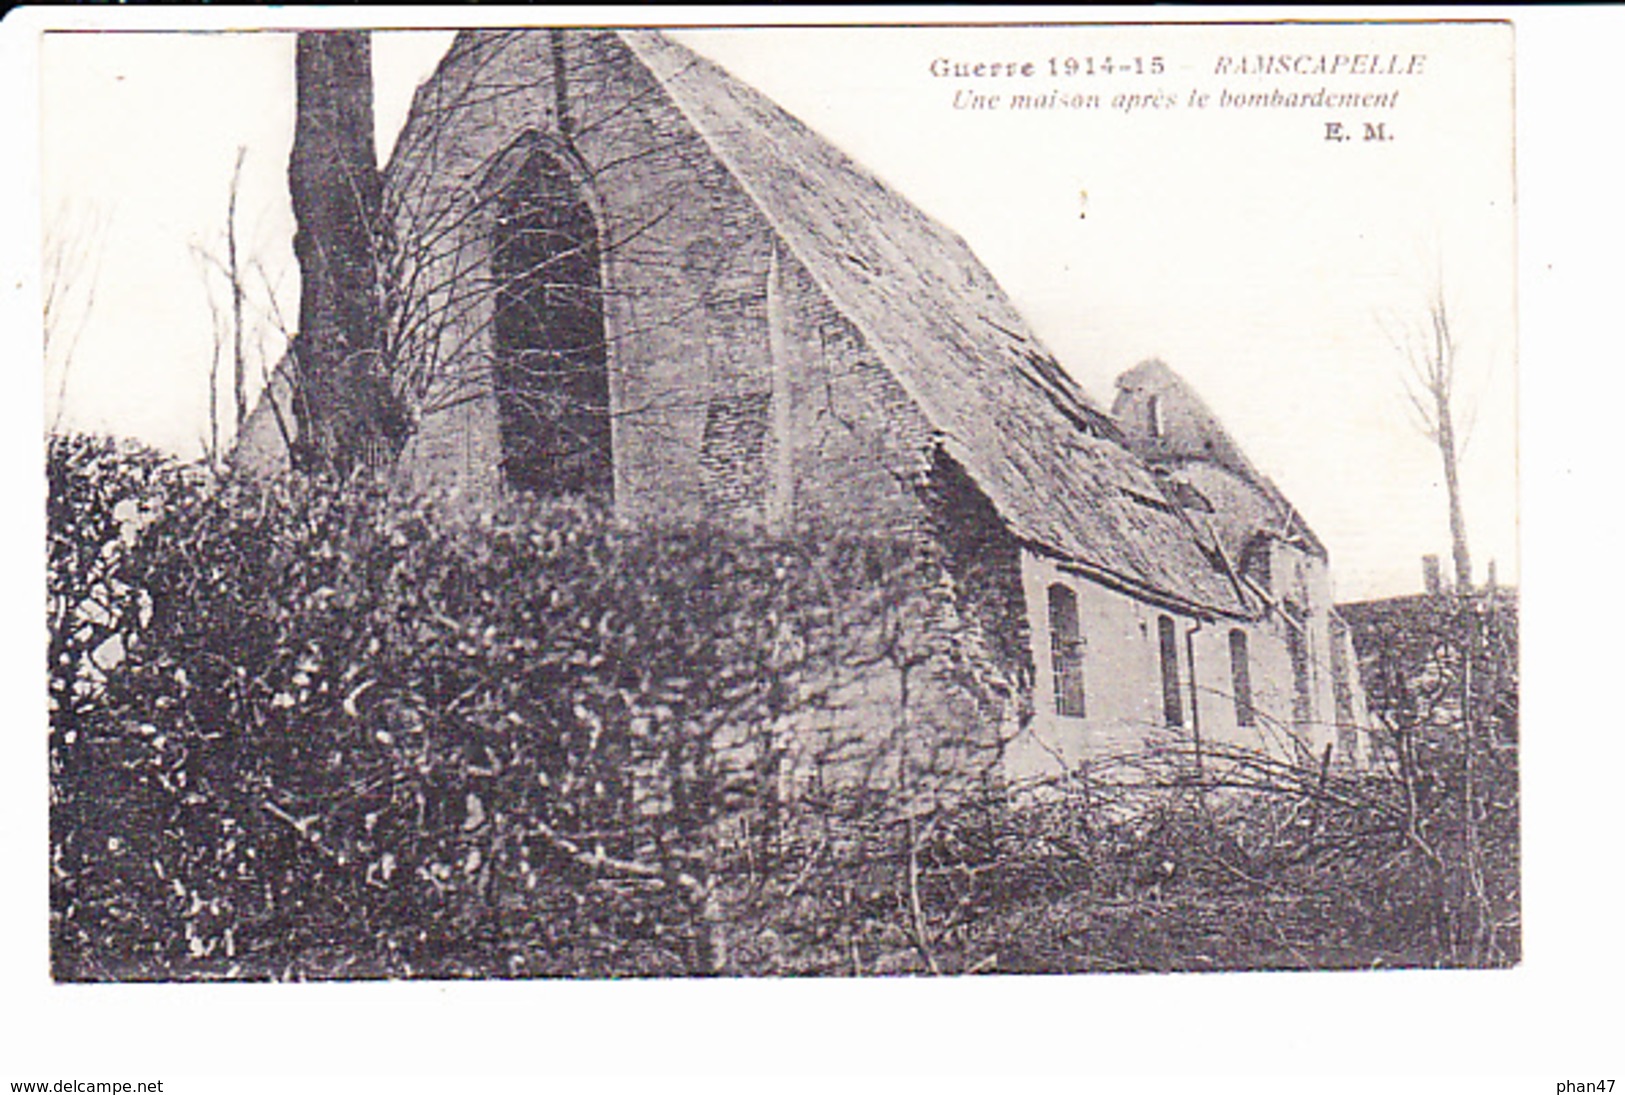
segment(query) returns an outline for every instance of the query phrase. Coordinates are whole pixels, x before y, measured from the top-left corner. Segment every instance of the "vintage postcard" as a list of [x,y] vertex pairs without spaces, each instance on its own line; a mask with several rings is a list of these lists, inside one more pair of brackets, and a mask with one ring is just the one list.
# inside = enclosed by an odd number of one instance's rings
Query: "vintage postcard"
[[967,977],[971,975],[1509,969],[1522,964],[1514,27],[1508,20],[885,22],[840,25],[550,24],[540,9],[519,24],[411,27],[326,14],[250,30],[85,19],[38,32],[49,729],[48,957],[55,982]]

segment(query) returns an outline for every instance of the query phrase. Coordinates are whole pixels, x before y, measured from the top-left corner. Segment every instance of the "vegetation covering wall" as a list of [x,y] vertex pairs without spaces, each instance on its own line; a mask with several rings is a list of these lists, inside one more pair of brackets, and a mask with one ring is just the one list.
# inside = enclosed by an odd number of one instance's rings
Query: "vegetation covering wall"
[[1383,706],[1394,767],[1365,775],[1295,767],[1243,749],[1196,767],[1178,739],[1099,759],[1053,783],[1020,791],[998,780],[997,694],[966,651],[952,568],[925,544],[817,532],[782,541],[693,526],[629,529],[580,504],[517,505],[471,520],[363,480],[214,481],[113,442],[73,437],[50,443],[51,932],[58,979],[863,973],[1498,964],[1517,960],[1516,784],[1465,783],[1448,712],[1422,728],[1409,708]]
[[[52,598],[60,621],[101,588],[120,590],[93,634],[53,627],[53,869],[59,975],[128,977],[184,971],[455,973],[500,955],[504,973],[709,970],[712,846],[783,797],[778,759],[793,750],[810,776],[889,787],[896,810],[969,769],[952,739],[976,727],[927,724],[896,702],[882,710],[854,682],[875,671],[910,674],[913,686],[898,698],[935,714],[977,706],[938,702],[962,685],[941,607],[947,589],[930,554],[910,543],[813,535],[776,543],[699,526],[631,530],[580,504],[519,505],[473,520],[393,496],[381,485],[304,478],[191,486],[161,460],[92,442],[52,446]],[[117,665],[95,669],[89,658],[103,631],[121,636]],[[883,732],[853,735],[838,715],[858,702]],[[118,523],[133,497],[144,519]]]

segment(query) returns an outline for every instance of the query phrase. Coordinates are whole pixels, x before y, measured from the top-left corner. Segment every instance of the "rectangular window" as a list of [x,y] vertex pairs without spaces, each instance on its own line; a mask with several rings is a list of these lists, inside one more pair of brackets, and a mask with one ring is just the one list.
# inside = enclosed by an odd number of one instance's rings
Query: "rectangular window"
[[1293,703],[1293,720],[1298,727],[1307,727],[1312,721],[1312,706],[1309,647],[1306,633],[1308,624],[1306,616],[1289,611],[1287,637],[1294,684]]
[[1069,587],[1057,583],[1048,589],[1048,606],[1051,661],[1056,714],[1063,716],[1081,717],[1085,715],[1082,644],[1076,595]]
[[1333,617],[1332,638],[1332,665],[1333,690],[1337,722],[1341,725],[1352,725],[1354,721],[1353,696],[1348,657],[1352,651],[1346,627],[1337,617]]
[[1167,615],[1158,618],[1158,628],[1163,699],[1164,721],[1167,726],[1178,727],[1183,725],[1183,705],[1178,662],[1178,645],[1174,621]]
[[1352,649],[1347,626],[1335,615],[1332,619],[1332,637],[1331,662],[1335,711],[1337,726],[1337,749],[1345,763],[1357,763],[1357,735],[1355,722],[1350,660]]
[[1255,725],[1247,634],[1242,628],[1229,631],[1229,645],[1232,673],[1232,689],[1237,727],[1251,727]]

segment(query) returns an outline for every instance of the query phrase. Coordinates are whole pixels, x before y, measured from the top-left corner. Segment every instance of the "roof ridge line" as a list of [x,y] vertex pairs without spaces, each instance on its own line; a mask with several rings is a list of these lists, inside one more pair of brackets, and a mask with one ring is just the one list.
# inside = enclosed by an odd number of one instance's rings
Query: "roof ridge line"
[[[961,247],[1002,294],[1002,288],[961,234],[920,208],[875,173],[759,91],[717,64],[653,28],[627,28],[614,31],[665,89],[669,80],[654,69],[632,35],[656,37],[667,47],[687,55],[690,63],[673,75],[678,78],[695,66],[705,66],[721,75],[736,88],[803,129],[836,153],[847,167],[914,212]],[[853,302],[817,271],[817,263],[809,261],[764,200],[747,178],[748,174],[707,131],[677,95],[667,95],[711,152],[730,168],[730,176],[772,228],[777,239],[820,289],[841,305],[844,316],[854,313]],[[1073,387],[1081,413],[1099,420],[1095,425],[1107,431],[1116,430],[1116,422],[1064,368],[1052,350],[1030,326],[1026,334],[1011,331],[985,315],[979,318],[1015,341],[1025,344],[1025,354],[1051,365]],[[929,412],[930,401],[921,398],[886,352],[869,341],[870,348],[923,413],[934,430],[949,433]],[[1043,383],[1034,381],[1034,387],[1053,402],[1055,395]],[[1026,325],[1027,319],[1006,296],[1008,306]],[[1086,436],[1097,436],[1076,421],[1072,425]],[[1116,439],[1108,436],[1102,439],[1115,443]],[[1057,407],[1069,415],[1076,412]]]
[[[816,263],[811,262],[790,239],[782,224],[745,176],[748,175],[711,136],[677,95],[667,95],[704,143],[728,167],[731,180],[744,191],[756,209],[773,230],[776,244],[788,251],[811,280],[837,304],[843,317],[851,315],[854,309],[843,293],[818,274]],[[668,80],[655,70],[631,35],[648,35],[657,37],[665,44],[688,55],[692,63],[675,75],[680,76],[696,65],[708,66],[785,116],[805,126],[763,94],[732,75],[715,62],[703,57],[653,28],[615,31],[645,68],[666,88],[670,87]],[[923,398],[906,377],[906,372],[889,359],[889,353],[865,337],[865,345],[885,367],[888,375],[899,384],[935,433],[965,444],[931,414],[931,401]],[[849,163],[896,198],[907,200],[832,143],[824,140]],[[921,210],[920,215],[947,231],[951,231]],[[954,237],[969,251],[968,245],[955,232]]]
[[[795,235],[773,211],[773,205],[752,182],[750,165],[742,165],[710,131],[684,97],[683,80],[696,72],[714,74],[731,91],[775,117],[782,118],[837,155],[842,166],[961,248],[991,289],[994,301],[1001,301],[1029,332],[1022,352],[1040,355],[1065,375],[1086,409],[1115,431],[1117,424],[1108,412],[1094,405],[1086,390],[1061,369],[1052,351],[1042,342],[991,273],[957,232],[937,220],[817,131],[723,67],[653,28],[624,28],[613,31],[731,177],[774,234],[775,244],[796,260],[812,282],[862,335],[869,351],[904,392],[935,435],[942,439],[1020,542],[1028,543],[1073,567],[1102,577],[1127,592],[1183,612],[1249,619],[1216,603],[1191,599],[1130,572],[1098,562],[1087,562],[1058,545],[1046,544],[1016,530],[1013,517],[996,498],[997,490],[979,479],[972,460],[963,459],[977,446],[945,425],[933,402],[910,378],[909,369],[850,318],[864,311],[841,287],[819,273],[819,266],[791,239]],[[1091,432],[1063,414],[1062,419],[1076,435],[1101,442],[1150,477],[1151,465],[1115,438]],[[1178,513],[1174,518],[1186,529],[1190,549],[1201,557],[1198,535]],[[1055,393],[1030,378],[1027,382],[1059,412]],[[685,63],[665,75],[670,58],[657,57],[656,50],[668,50]]]

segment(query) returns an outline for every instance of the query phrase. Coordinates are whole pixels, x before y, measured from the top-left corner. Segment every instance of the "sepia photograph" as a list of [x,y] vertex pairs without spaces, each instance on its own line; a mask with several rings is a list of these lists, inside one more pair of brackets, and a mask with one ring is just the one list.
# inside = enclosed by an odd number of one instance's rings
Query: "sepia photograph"
[[[1462,23],[1349,27],[711,29],[556,28],[163,35],[51,34],[43,48],[50,697],[52,968],[59,980],[782,976],[1512,965],[1520,958],[1510,26]],[[795,53],[784,98],[816,88],[852,134],[880,79],[907,85],[874,129],[933,127],[939,141],[872,158],[751,83]],[[285,108],[251,119],[231,105],[258,92]],[[210,74],[230,70],[239,86],[197,103]],[[169,349],[161,372],[130,352],[152,342]],[[135,218],[148,187],[168,216]],[[996,162],[1014,139],[1031,168]]]
[[1521,731],[1520,126],[1513,86],[1521,32],[1510,19],[1100,19],[893,21],[548,18],[404,20],[400,10],[288,11],[259,25],[103,18],[37,20],[37,351],[42,437],[47,675],[35,784],[41,839],[21,860],[49,884],[20,926],[43,950],[53,991],[110,992],[133,983],[436,983],[662,981],[1021,984],[1211,983],[1307,975],[1316,992],[1419,976],[1520,977],[1527,960]]

